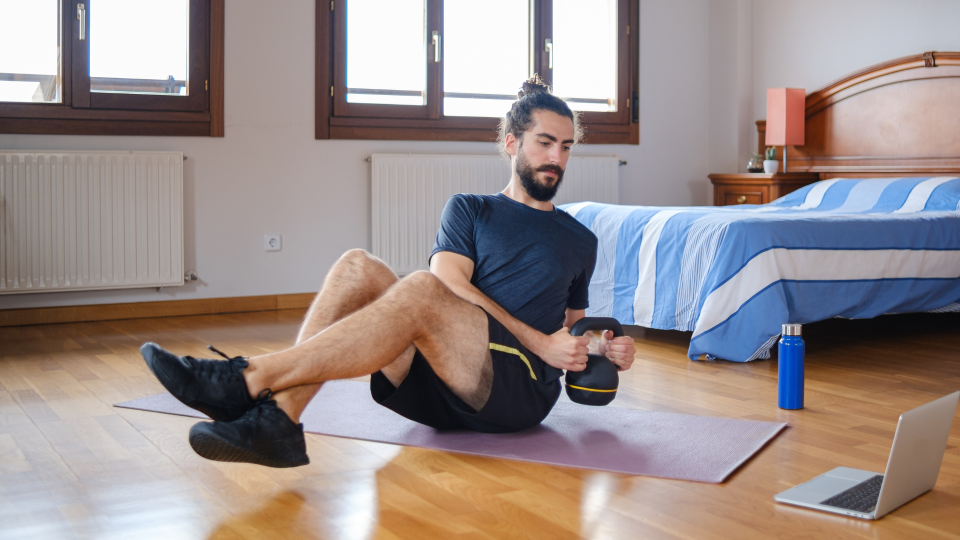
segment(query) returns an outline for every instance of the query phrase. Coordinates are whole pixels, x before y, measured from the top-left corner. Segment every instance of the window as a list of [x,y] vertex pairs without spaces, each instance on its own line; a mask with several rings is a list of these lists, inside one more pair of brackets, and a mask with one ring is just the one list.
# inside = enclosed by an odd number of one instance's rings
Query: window
[[223,136],[223,0],[0,0],[0,20],[12,21],[0,35],[0,133]]
[[316,138],[353,139],[469,140],[494,141],[498,122],[514,100],[521,81],[538,72],[573,109],[582,111],[587,143],[638,143],[637,88],[637,0],[386,0],[317,0],[316,103]]

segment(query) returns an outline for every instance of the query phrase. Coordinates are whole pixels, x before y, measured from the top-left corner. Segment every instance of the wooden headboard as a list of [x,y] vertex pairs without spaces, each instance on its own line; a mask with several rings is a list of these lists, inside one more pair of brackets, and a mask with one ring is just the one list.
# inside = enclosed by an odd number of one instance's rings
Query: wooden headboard
[[[857,71],[807,95],[806,104],[805,145],[789,147],[788,159],[789,172],[818,172],[821,178],[960,175],[960,52],[929,52],[921,55],[900,58]],[[760,153],[764,149],[765,121],[757,121]]]

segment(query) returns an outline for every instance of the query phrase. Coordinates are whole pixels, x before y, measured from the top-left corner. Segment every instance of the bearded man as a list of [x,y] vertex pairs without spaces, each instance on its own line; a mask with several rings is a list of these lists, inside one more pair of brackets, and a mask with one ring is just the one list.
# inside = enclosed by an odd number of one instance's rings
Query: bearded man
[[[152,372],[175,397],[215,420],[196,424],[190,431],[190,444],[198,454],[211,460],[249,462],[278,468],[309,464],[300,415],[325,381],[371,375],[371,394],[378,403],[412,420],[439,429],[467,429],[495,433],[520,431],[542,423],[560,396],[562,370],[581,371],[586,367],[589,338],[568,334],[588,306],[588,287],[595,263],[597,240],[591,231],[550,202],[561,183],[570,152],[580,135],[577,116],[536,77],[527,81],[500,126],[500,149],[511,159],[512,175],[507,187],[497,195],[455,195],[446,205],[429,264],[431,272],[417,272],[401,279],[380,260],[359,249],[348,252],[333,265],[306,316],[294,346],[278,353],[219,361],[177,356],[150,342],[140,349]],[[624,371],[634,362],[635,348],[631,337],[613,338],[609,330],[600,338],[599,351]]]

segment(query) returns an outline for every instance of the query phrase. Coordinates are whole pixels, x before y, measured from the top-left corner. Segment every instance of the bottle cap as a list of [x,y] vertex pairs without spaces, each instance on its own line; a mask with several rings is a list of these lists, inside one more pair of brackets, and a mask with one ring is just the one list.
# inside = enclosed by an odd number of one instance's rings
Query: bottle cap
[[802,324],[782,324],[782,335],[787,336],[800,336],[802,331]]

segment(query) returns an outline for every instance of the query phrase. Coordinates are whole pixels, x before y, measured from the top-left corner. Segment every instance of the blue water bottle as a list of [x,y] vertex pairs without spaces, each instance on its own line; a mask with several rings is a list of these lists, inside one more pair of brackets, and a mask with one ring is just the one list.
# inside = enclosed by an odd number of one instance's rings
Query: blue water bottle
[[804,352],[805,346],[801,336],[801,324],[782,324],[782,335],[778,347],[779,366],[778,381],[778,407],[782,409],[803,409],[804,380]]

